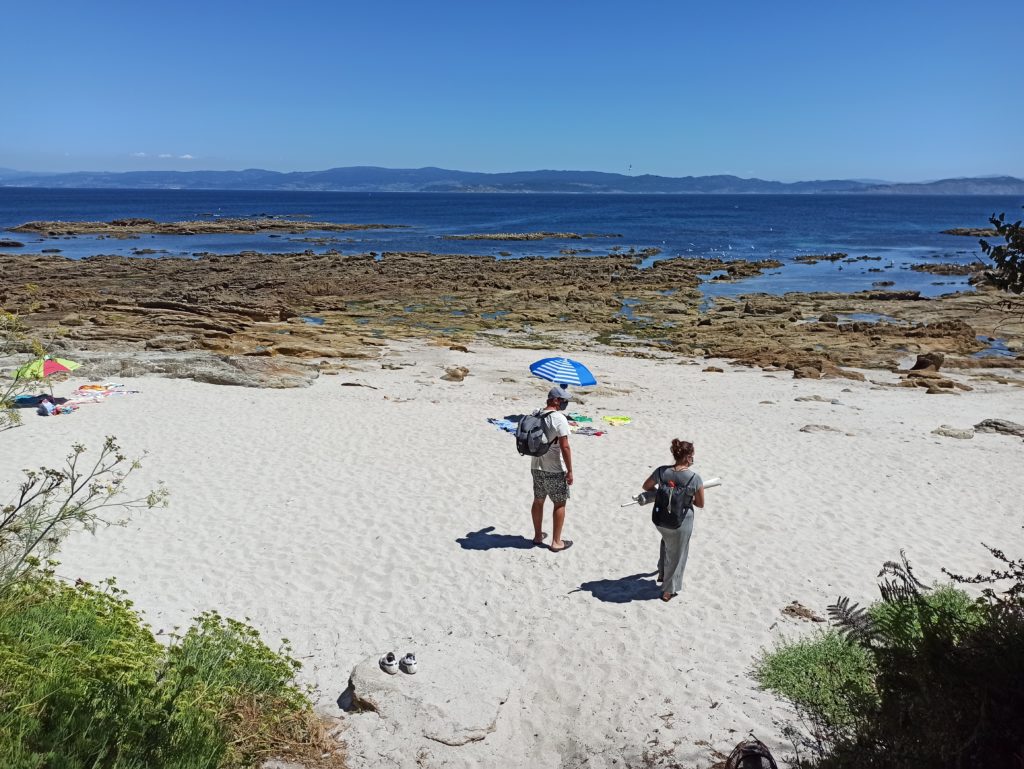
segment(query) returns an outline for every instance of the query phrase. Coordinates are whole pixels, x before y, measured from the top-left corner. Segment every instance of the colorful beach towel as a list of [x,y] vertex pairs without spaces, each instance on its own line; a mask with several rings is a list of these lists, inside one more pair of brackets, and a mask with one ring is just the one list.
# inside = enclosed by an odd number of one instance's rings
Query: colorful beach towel
[[630,424],[632,420],[631,417],[623,415],[606,415],[601,418],[610,425],[625,425]]
[[90,384],[82,385],[71,394],[71,399],[66,402],[72,405],[79,405],[102,402],[110,396],[124,396],[130,394],[139,394],[140,390],[130,390],[124,389],[124,385],[119,383],[109,383],[105,384]]
[[516,431],[516,423],[506,419],[488,418],[487,421],[502,430],[506,432],[514,434]]
[[72,393],[72,397],[87,398],[105,397],[115,395],[137,394],[141,391],[135,390],[129,390],[125,389],[123,384],[115,383],[108,383],[106,384],[85,384],[80,386]]

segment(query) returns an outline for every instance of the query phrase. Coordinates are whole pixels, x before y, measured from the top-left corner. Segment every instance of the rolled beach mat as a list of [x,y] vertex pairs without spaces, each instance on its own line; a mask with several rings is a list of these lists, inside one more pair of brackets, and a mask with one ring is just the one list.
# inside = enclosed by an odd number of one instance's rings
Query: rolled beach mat
[[[655,497],[655,491],[653,490],[647,492],[643,492],[636,496],[630,501],[619,506],[624,507],[636,504],[643,505],[647,504],[653,501]],[[703,487],[704,489],[722,486],[722,479],[718,477],[714,477],[704,482]]]

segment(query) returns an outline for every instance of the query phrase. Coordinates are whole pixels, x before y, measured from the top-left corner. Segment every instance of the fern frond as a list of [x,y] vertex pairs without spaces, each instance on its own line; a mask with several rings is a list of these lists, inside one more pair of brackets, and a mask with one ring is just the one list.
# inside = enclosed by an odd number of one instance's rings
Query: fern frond
[[917,598],[929,588],[917,579],[904,551],[900,550],[900,562],[892,561],[885,562],[877,577],[883,580],[879,584],[879,590],[884,601],[889,602],[913,600]]
[[851,604],[849,597],[839,597],[836,602],[828,607],[828,614],[840,633],[852,641],[865,644],[870,644],[877,638],[878,632],[873,619],[868,612],[867,607],[861,607],[856,603]]

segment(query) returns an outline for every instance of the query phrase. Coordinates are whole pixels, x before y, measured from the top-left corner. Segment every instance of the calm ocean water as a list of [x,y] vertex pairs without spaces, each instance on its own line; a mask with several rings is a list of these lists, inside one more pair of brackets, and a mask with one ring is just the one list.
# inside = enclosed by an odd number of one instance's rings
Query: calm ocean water
[[[930,296],[966,288],[965,279],[910,272],[909,265],[921,262],[969,262],[979,257],[976,239],[939,234],[941,230],[961,226],[986,226],[989,214],[1004,211],[1015,217],[1024,201],[1015,197],[963,196],[761,195],[570,195],[263,192],[206,191],[64,190],[0,188],[0,231],[30,220],[107,220],[124,217],[146,217],[166,221],[221,216],[277,215],[343,223],[377,223],[406,225],[404,229],[342,233],[319,233],[273,238],[264,235],[178,236],[143,236],[137,240],[99,240],[89,237],[47,239],[21,234],[2,233],[25,243],[25,253],[53,247],[72,259],[95,254],[131,255],[133,249],[159,249],[159,256],[187,257],[199,252],[234,253],[243,250],[324,252],[332,247],[345,253],[425,251],[473,255],[554,256],[563,248],[588,249],[597,256],[617,246],[622,250],[657,247],[662,258],[680,255],[751,259],[776,258],[787,265],[764,276],[733,284],[708,286],[709,295],[800,290],[858,291],[882,279]],[[443,240],[445,234],[541,231],[620,234],[620,238],[511,242]],[[791,264],[795,256],[839,251],[882,259],[849,263]],[[328,234],[342,241],[324,245],[304,242],[301,238]]]

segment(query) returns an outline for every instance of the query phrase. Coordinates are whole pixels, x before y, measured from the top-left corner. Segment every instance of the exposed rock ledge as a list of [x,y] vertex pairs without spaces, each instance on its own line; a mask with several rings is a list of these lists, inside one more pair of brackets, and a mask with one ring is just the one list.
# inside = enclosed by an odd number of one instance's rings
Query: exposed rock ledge
[[909,354],[944,353],[947,368],[1024,369],[1024,321],[1005,310],[1006,295],[986,290],[925,300],[915,291],[868,291],[857,294],[805,293],[719,297],[704,305],[698,285],[709,272],[733,279],[760,272],[769,264],[674,257],[642,269],[639,255],[506,259],[457,255],[388,252],[377,258],[369,254],[243,253],[194,259],[143,259],[102,255],[74,261],[57,255],[0,255],[0,308],[18,315],[30,338],[48,339],[53,350],[72,358],[77,351],[207,353],[230,357],[319,360],[377,358],[386,339],[431,338],[450,345],[477,342],[538,349],[610,346],[632,355],[639,344],[658,354],[721,358],[812,377],[845,375],[841,368],[902,369]]
[[959,236],[978,237],[996,237],[999,233],[993,228],[965,227],[958,227],[941,231],[941,234],[946,234]]
[[609,234],[589,233],[581,234],[570,232],[553,232],[542,231],[538,232],[500,233],[455,234],[442,236],[447,240],[488,240],[511,241],[532,241],[548,239],[569,239],[598,238],[622,238],[621,234]]
[[233,356],[212,354],[206,351],[188,352],[134,351],[129,353],[99,352],[76,353],[73,358],[84,365],[82,371],[87,371],[90,378],[98,380],[154,375],[170,378],[188,379],[213,384],[261,388],[289,388],[310,386],[320,373],[318,366],[280,357]]
[[513,666],[478,647],[454,640],[416,650],[420,670],[414,675],[384,673],[379,666],[377,656],[368,657],[356,666],[351,675],[349,689],[343,697],[343,705],[352,711],[345,736],[351,754],[376,753],[379,745],[374,746],[375,733],[380,729],[430,750],[445,750],[441,747],[458,748],[482,741],[495,732],[518,675]]

